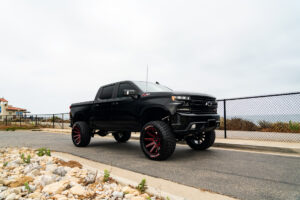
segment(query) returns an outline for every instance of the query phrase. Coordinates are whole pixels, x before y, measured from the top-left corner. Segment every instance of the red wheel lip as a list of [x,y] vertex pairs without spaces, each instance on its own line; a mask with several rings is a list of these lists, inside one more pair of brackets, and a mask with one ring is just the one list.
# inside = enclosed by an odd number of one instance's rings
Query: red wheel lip
[[144,148],[147,152],[148,155],[153,158],[158,157],[160,154],[161,140],[161,136],[159,132],[154,126],[150,125],[144,128],[144,133],[143,142]]
[[72,136],[73,140],[76,145],[79,145],[81,141],[81,132],[79,127],[78,126],[74,126],[72,130]]

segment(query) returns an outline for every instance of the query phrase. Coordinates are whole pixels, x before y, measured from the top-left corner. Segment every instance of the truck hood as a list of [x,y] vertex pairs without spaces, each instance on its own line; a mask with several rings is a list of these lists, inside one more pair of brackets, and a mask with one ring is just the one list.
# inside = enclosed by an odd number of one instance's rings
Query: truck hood
[[179,91],[174,91],[171,93],[175,96],[198,96],[212,98],[216,98],[213,96],[208,94],[202,93],[189,92]]

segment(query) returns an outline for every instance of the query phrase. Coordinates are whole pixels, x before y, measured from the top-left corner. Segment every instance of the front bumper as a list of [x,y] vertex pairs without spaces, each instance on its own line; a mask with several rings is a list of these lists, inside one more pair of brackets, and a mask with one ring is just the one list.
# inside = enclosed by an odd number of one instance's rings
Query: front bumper
[[220,126],[220,116],[217,114],[201,114],[181,113],[177,113],[172,117],[171,124],[173,131],[177,134],[184,135],[197,131],[204,131],[204,132],[213,130]]

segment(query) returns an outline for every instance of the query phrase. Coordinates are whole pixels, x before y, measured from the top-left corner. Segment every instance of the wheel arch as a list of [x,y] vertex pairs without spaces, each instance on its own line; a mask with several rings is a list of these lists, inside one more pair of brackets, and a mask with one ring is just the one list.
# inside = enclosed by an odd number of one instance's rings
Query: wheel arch
[[142,125],[146,124],[147,122],[159,120],[159,121],[166,117],[170,116],[171,115],[170,111],[164,108],[165,107],[158,106],[154,106],[156,107],[151,107],[144,109],[140,116],[140,121]]

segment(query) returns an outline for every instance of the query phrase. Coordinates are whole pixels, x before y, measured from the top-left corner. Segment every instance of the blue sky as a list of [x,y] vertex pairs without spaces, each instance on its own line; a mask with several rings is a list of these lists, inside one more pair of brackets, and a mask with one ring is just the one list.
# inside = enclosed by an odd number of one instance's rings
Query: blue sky
[[149,66],[149,81],[158,81],[175,90],[184,90],[209,93],[219,98],[234,97],[284,92],[299,91],[300,85],[300,20],[300,1],[257,0],[199,1],[146,1],[142,0],[132,1],[31,1],[0,1],[0,8],[0,97],[4,96],[13,105],[26,108],[33,113],[47,113],[68,112],[68,108],[71,103],[93,99],[99,86],[116,81],[132,79],[137,80],[145,80],[147,63]]

